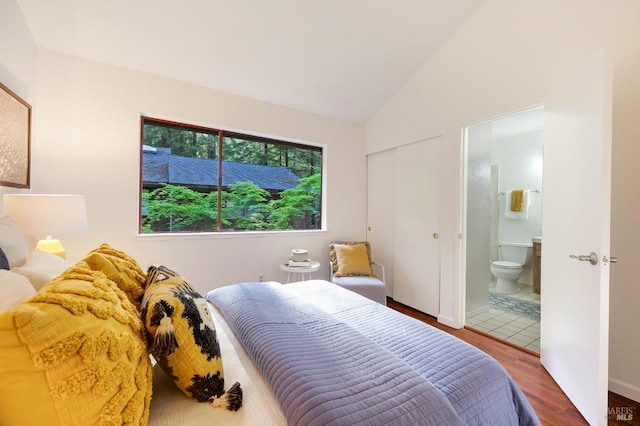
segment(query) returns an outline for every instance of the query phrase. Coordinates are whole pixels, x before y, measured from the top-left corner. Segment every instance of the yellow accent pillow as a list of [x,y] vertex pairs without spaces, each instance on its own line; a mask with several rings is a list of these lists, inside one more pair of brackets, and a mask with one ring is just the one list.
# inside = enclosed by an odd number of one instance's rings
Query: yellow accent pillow
[[84,259],[92,270],[101,271],[110,279],[115,282],[139,311],[141,301],[144,295],[145,284],[146,280],[146,274],[135,260],[125,253],[112,247],[105,242],[97,248],[91,251]]
[[366,242],[354,242],[352,243],[336,243],[330,244],[330,255],[333,265],[335,277],[358,276],[376,276],[371,267],[371,254]]
[[86,262],[79,262],[53,281],[47,284],[30,299],[0,315],[0,425],[34,424],[61,425],[102,425],[147,424],[151,394],[152,370],[143,335],[143,326],[137,311],[117,285],[101,272],[91,270]]
[[[242,404],[242,390],[237,382],[225,393],[224,386],[224,374],[220,348],[213,320],[208,309],[206,300],[180,276],[163,266],[157,267],[149,267],[145,294],[141,306],[141,316],[147,331],[147,343],[149,350],[165,373],[171,378],[179,389],[189,397],[200,402],[210,401],[214,406],[221,406],[232,411],[239,409]],[[157,279],[163,274],[163,279]]]

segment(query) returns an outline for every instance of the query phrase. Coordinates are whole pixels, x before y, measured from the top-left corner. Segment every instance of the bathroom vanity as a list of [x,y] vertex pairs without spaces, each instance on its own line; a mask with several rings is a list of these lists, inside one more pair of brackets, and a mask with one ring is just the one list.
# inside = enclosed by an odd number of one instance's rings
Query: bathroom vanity
[[541,290],[541,251],[542,237],[532,237],[534,259],[533,266],[533,290],[532,290],[534,294],[540,294]]

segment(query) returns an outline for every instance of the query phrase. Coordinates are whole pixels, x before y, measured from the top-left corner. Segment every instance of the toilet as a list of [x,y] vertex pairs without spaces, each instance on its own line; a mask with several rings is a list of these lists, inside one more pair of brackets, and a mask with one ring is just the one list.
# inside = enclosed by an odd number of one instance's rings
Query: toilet
[[501,242],[500,246],[502,254],[502,260],[492,262],[491,267],[491,272],[497,279],[496,288],[496,292],[506,294],[511,294],[518,291],[518,281],[521,274],[523,265],[530,264],[532,257],[532,243],[505,242]]

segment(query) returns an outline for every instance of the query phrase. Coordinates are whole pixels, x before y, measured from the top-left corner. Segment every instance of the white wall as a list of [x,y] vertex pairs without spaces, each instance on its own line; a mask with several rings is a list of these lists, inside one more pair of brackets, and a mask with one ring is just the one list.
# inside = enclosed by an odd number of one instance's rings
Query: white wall
[[[359,126],[206,89],[175,81],[40,49],[38,57],[38,91],[36,107],[41,111],[34,136],[33,189],[45,192],[65,191],[87,195],[90,230],[88,234],[64,237],[69,252],[78,258],[98,243],[105,241],[130,253],[145,267],[152,263],[164,263],[188,277],[200,291],[237,282],[257,280],[259,273],[266,273],[266,280],[283,280],[283,274],[277,266],[286,260],[291,249],[297,247],[309,248],[311,256],[326,265],[315,277],[328,277],[328,244],[331,239],[363,238],[365,232],[366,202],[366,162],[363,153],[363,132]],[[284,233],[276,234],[167,237],[137,236],[137,207],[139,187],[140,113],[306,141],[327,145],[327,209],[328,232]]]
[[35,76],[36,70],[36,47],[20,9],[15,1],[1,1],[0,6],[0,82],[31,105],[33,101]]
[[[16,2],[12,1],[0,1],[0,82],[32,106],[35,98],[36,62],[37,50],[21,11]],[[0,186],[0,206],[2,201],[1,194],[8,193],[28,192],[26,190]],[[37,113],[32,108],[32,121],[36,121],[38,117]]]
[[[37,73],[35,86],[28,83],[28,91],[37,94],[32,101],[34,115],[32,149],[31,189],[22,192],[86,194],[89,228],[87,233],[60,236],[72,262],[82,258],[86,252],[104,241],[130,254],[145,268],[151,264],[164,264],[185,275],[196,288],[203,292],[215,287],[242,281],[254,281],[264,272],[266,280],[284,280],[287,276],[279,270],[279,264],[285,261],[292,247],[304,247],[325,266],[313,277],[328,278],[328,245],[331,239],[360,239],[365,237],[366,201],[366,160],[363,153],[363,126],[327,118],[219,92],[148,74],[136,72],[43,49],[37,49]],[[202,124],[236,129],[326,145],[326,217],[328,231],[206,236],[137,236],[140,153],[140,117],[142,113]],[[13,64],[14,56],[0,52],[0,65]],[[0,15],[0,28],[4,28],[5,15]],[[15,73],[30,73],[22,68]],[[16,191],[3,188],[4,193]]]
[[[529,132],[492,140],[492,164],[497,165],[500,171],[499,195],[497,194],[499,213],[495,219],[499,222],[497,241],[524,242],[532,245],[532,237],[541,235],[542,229],[542,202],[543,198],[542,187],[542,144],[543,130]],[[526,220],[521,218],[516,219],[505,217],[506,199],[504,192],[519,188],[528,189],[528,212]],[[532,268],[533,262],[533,252],[530,261],[524,266],[519,282],[529,285],[533,284]]]
[[633,2],[633,10],[622,6],[623,2],[616,2],[613,11],[614,39],[621,41],[615,44],[615,54],[613,92],[612,198],[611,255],[619,257],[619,263],[611,266],[610,301],[610,338],[609,365],[610,390],[626,396],[640,402],[640,369],[637,364],[640,357],[640,334],[637,329],[640,322],[640,310],[637,305],[640,300],[640,289],[637,266],[640,255],[640,191],[638,187],[638,160],[640,156],[640,130],[638,113],[640,104],[640,38],[638,32],[638,22],[640,18],[640,2]]
[[630,159],[638,158],[638,130],[633,128],[633,121],[637,121],[640,30],[637,24],[640,13],[640,3],[626,0],[542,0],[534,1],[488,0],[460,31],[398,91],[367,125],[365,138],[366,152],[370,153],[437,135],[443,138],[443,162],[452,166],[444,169],[442,197],[442,265],[441,312],[462,326],[461,283],[460,164],[460,134],[464,125],[542,103],[546,95],[574,69],[604,45],[609,44],[614,54],[614,182],[612,221],[612,253],[629,260],[630,266],[616,265],[611,274],[612,302],[612,327],[616,328],[611,337],[611,378],[622,382],[626,392],[640,388],[640,371],[632,360],[640,358],[640,336],[633,325],[640,322],[640,310],[630,304],[638,299],[639,286],[630,265],[638,255],[638,208],[640,192],[631,186],[638,180]]

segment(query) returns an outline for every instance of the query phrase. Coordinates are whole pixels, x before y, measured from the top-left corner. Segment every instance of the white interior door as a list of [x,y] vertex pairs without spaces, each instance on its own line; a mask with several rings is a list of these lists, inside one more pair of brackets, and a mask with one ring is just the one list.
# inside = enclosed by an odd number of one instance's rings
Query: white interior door
[[[579,68],[563,87],[555,91],[544,104],[544,165],[543,182],[544,204],[541,309],[541,362],[590,424],[607,424],[608,332],[609,310],[609,266],[602,258],[610,256],[611,132],[611,68],[604,52],[600,52]],[[571,258],[570,255],[587,256],[593,252],[597,261],[594,266],[590,261]]]
[[438,237],[440,221],[440,165],[441,161],[440,146],[440,138],[415,143],[397,148],[396,157],[394,260],[394,285],[393,298],[399,302],[434,316],[440,314],[440,245]]

